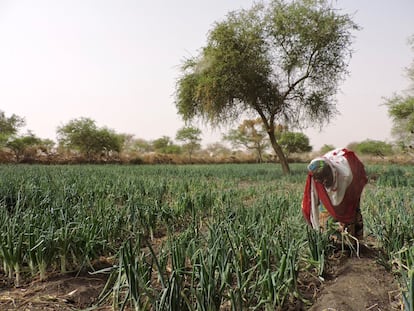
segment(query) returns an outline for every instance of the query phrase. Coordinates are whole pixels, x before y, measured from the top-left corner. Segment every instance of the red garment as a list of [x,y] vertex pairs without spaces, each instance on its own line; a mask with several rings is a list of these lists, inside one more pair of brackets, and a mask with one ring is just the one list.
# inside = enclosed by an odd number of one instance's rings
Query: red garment
[[[336,207],[332,204],[324,186],[320,182],[315,182],[314,185],[318,195],[319,199],[333,218],[342,223],[348,224],[353,222],[355,218],[356,212],[359,206],[360,199],[363,189],[367,182],[367,176],[363,165],[354,152],[343,148],[344,156],[349,164],[353,176],[352,181],[345,192],[343,200]],[[312,173],[308,173],[302,204],[302,211],[305,218],[308,223],[311,224],[310,218],[311,208],[311,189]]]

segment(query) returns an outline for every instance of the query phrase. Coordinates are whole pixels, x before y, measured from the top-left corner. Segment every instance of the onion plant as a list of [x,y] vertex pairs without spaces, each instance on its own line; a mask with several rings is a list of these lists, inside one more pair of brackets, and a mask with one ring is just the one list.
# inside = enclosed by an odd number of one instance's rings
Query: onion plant
[[[301,212],[301,203],[306,175],[306,164],[292,164],[292,174],[286,177],[275,164],[227,165],[190,165],[118,166],[104,165],[40,166],[34,165],[0,166],[0,268],[17,285],[38,275],[43,281],[51,271],[64,273],[68,271],[94,270],[94,262],[102,257],[110,257],[115,265],[99,273],[108,273],[108,281],[99,302],[111,300],[113,309],[160,310],[274,310],[287,308],[291,301],[302,299],[297,280],[301,272],[314,273],[316,277],[324,275],[329,247],[327,236],[307,228]],[[412,307],[413,253],[408,252],[414,241],[414,226],[412,178],[414,169],[408,166],[368,167],[368,173],[379,172],[380,177],[365,187],[361,203],[366,235],[372,236],[380,243],[389,266],[398,259],[398,274],[402,276],[406,307]]]

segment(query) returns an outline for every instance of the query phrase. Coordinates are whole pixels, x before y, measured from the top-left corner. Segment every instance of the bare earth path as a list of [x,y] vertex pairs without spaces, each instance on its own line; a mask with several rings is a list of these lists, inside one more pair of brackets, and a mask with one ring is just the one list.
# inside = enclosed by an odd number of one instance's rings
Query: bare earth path
[[355,255],[345,257],[340,259],[334,266],[334,271],[330,280],[324,282],[321,288],[316,301],[309,311],[383,311],[402,310],[400,304],[401,297],[398,284],[391,273],[387,272],[383,266],[377,263],[377,257],[374,249],[367,247],[361,246],[359,257]]

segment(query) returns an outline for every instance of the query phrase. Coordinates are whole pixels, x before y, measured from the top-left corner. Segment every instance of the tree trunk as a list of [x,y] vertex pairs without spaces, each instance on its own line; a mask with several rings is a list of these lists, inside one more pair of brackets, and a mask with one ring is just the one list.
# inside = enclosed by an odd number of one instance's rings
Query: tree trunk
[[278,143],[277,143],[275,135],[274,130],[268,132],[269,137],[271,142],[271,144],[278,158],[279,158],[283,173],[286,175],[290,174],[290,170],[288,162],[286,157],[283,152],[283,151]]

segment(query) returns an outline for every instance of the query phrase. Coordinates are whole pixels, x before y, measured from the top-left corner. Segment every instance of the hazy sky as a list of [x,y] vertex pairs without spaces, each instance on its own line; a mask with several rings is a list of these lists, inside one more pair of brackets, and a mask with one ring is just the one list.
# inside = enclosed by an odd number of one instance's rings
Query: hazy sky
[[[118,132],[132,134],[137,138],[152,140],[165,135],[174,139],[176,133],[184,124],[178,115],[174,103],[174,93],[180,65],[185,58],[197,55],[206,42],[206,35],[216,21],[223,19],[229,11],[252,7],[254,1],[244,0],[69,0],[0,0],[0,109],[8,116],[14,113],[26,119],[26,129],[32,130],[38,137],[56,140],[56,128],[75,118],[86,117],[93,119],[99,127],[105,126]],[[332,144],[337,147],[345,146],[349,143],[370,139],[390,141],[391,124],[383,99],[407,88],[409,82],[403,70],[414,60],[414,54],[406,41],[414,32],[414,0],[338,0],[333,3],[344,13],[354,13],[354,21],[363,28],[355,34],[354,53],[349,67],[350,75],[342,85],[337,98],[340,115],[321,131],[309,129],[304,132],[309,137],[314,149],[318,149],[324,144]],[[203,144],[220,141],[223,132],[228,129],[215,130],[198,125],[203,130]]]

